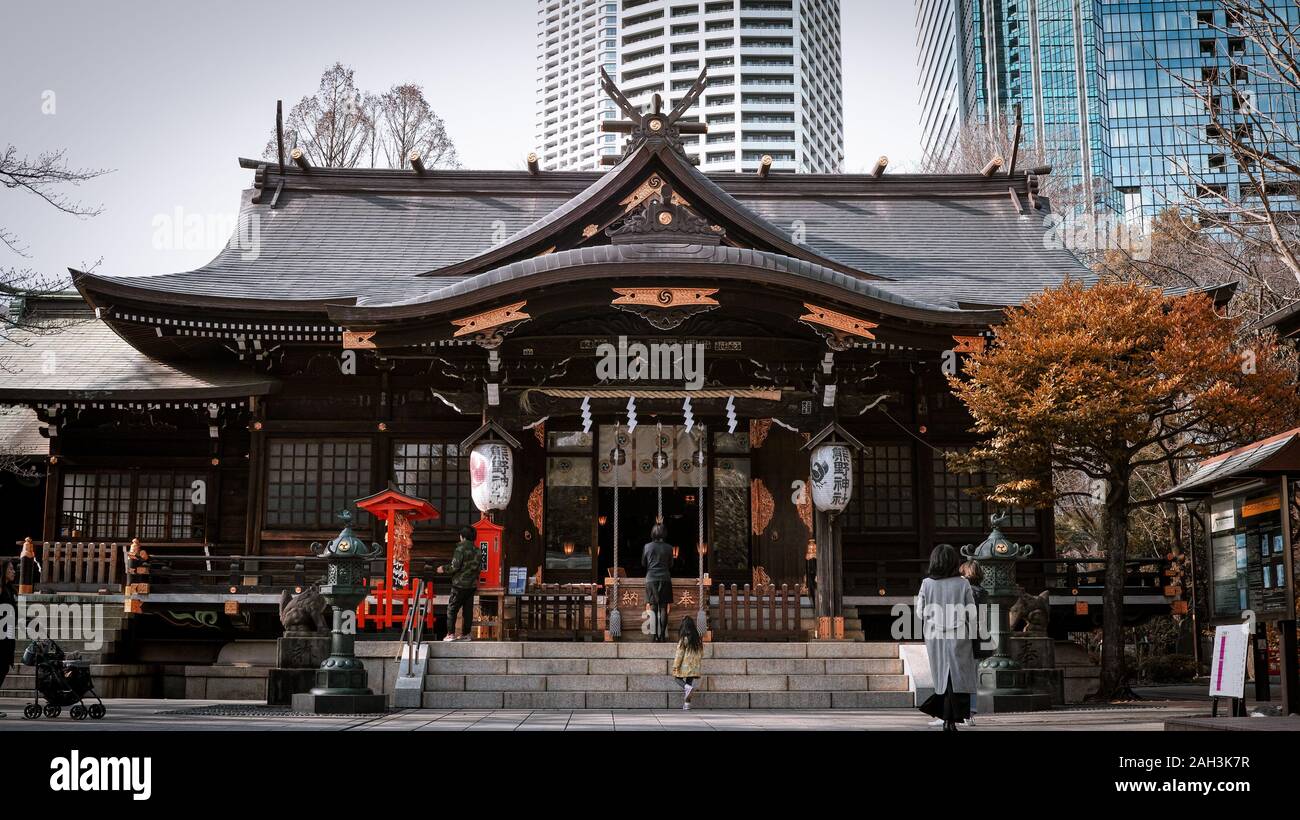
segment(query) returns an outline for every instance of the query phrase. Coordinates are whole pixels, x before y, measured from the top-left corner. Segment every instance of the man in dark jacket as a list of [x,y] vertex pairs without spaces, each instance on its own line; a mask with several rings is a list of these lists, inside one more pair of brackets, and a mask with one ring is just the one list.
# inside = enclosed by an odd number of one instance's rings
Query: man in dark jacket
[[653,609],[656,618],[655,625],[656,630],[654,641],[661,642],[666,639],[667,623],[672,596],[671,567],[673,560],[672,546],[665,542],[666,530],[662,523],[656,523],[651,531],[651,541],[645,545],[643,552],[643,565],[646,569],[646,601]]
[[[470,640],[473,602],[480,572],[479,555],[473,543],[474,530],[467,526],[459,531],[460,539],[455,548],[451,562],[437,567],[437,574],[449,574],[452,587],[448,606],[447,633],[443,641]],[[461,613],[462,629],[459,633],[455,631],[456,614]]]

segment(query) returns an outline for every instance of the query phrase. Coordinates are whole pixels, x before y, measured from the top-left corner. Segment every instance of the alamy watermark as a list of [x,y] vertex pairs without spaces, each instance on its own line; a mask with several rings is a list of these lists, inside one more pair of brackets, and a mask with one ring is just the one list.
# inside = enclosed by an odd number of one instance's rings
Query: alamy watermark
[[7,604],[0,605],[0,635],[21,642],[49,639],[58,642],[75,642],[88,651],[96,651],[104,646],[104,604],[51,603],[29,602],[21,598],[17,605]]
[[994,632],[993,628],[999,613],[997,604],[944,604],[930,603],[918,608],[914,603],[897,603],[891,609],[891,615],[894,619],[891,625],[891,637],[895,640],[947,639],[956,640],[979,640],[982,649],[989,650],[996,648],[992,640]]
[[1103,214],[1067,214],[1051,213],[1043,217],[1044,236],[1043,241],[1044,248],[1051,250],[1066,249],[1083,253],[1097,253],[1111,251],[1125,252],[1137,261],[1146,261],[1151,255],[1151,238],[1140,221],[1129,221],[1119,216]]
[[666,381],[671,380],[683,382],[686,390],[700,390],[704,383],[704,343],[629,343],[626,336],[618,336],[617,345],[606,342],[597,347],[596,376],[603,381]]
[[240,251],[241,260],[254,261],[260,257],[261,245],[260,215],[247,213],[239,214],[228,213],[210,214],[188,213],[178,205],[171,213],[158,213],[150,221],[153,229],[152,244],[155,250],[210,250],[215,252],[227,247]]

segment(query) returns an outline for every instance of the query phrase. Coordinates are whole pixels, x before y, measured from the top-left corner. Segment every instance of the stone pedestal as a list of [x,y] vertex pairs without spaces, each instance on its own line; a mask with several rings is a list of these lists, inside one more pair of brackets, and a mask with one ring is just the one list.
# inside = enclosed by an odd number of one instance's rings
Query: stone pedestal
[[329,656],[331,640],[329,636],[289,634],[277,640],[276,651],[276,666],[268,671],[266,696],[268,705],[290,705],[293,695],[307,692],[315,685],[317,672],[323,660]]
[[399,662],[398,675],[394,684],[393,703],[394,708],[421,708],[426,674],[428,670],[427,645],[422,644],[413,663],[404,655]]
[[1043,688],[1050,685],[1047,681],[1056,670],[1020,669],[991,669],[980,666],[977,677],[977,711],[981,714],[1049,710],[1053,704],[1053,697],[1050,691]]
[[1008,653],[1011,658],[1019,663],[1026,669],[1055,669],[1055,641],[1048,636],[1025,636],[1018,634],[1013,634],[1008,641]]
[[1011,712],[1044,710],[1064,703],[1064,674],[1055,668],[1055,642],[1047,636],[1026,636],[1010,632],[1006,637],[1006,655],[1014,663],[1004,668],[990,669],[980,664],[977,706],[979,712]]
[[357,714],[380,713],[387,711],[387,700],[384,694],[314,694],[309,692],[292,695],[291,708],[296,712],[320,714]]
[[290,633],[278,639],[276,643],[276,668],[289,669],[309,669],[315,671],[330,654],[331,639],[328,634],[299,635]]

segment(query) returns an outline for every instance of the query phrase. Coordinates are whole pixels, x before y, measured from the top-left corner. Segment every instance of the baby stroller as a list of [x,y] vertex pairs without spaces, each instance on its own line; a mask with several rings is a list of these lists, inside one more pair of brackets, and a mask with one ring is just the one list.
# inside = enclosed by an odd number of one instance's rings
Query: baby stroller
[[[105,707],[94,689],[88,661],[66,658],[62,648],[52,640],[44,639],[31,642],[23,654],[22,663],[35,668],[35,701],[24,708],[24,718],[37,719],[43,714],[48,718],[58,718],[64,706],[71,706],[70,715],[74,720],[101,719],[107,714]],[[93,697],[96,702],[87,706],[84,701],[86,695]],[[42,710],[40,702],[43,697],[46,702]]]

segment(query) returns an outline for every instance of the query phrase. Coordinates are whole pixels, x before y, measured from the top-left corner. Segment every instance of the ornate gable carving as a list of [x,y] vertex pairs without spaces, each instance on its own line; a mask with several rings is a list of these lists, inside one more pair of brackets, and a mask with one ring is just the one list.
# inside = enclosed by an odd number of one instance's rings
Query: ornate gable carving
[[718,288],[614,288],[615,293],[620,295],[611,302],[612,307],[638,315],[658,330],[669,330],[677,328],[690,317],[713,310],[720,306],[717,300],[711,297],[718,292]]
[[614,244],[642,242],[718,245],[726,234],[720,226],[712,223],[692,209],[687,201],[676,193],[671,183],[665,181],[657,174],[653,174],[620,203],[624,208],[625,216],[606,229],[607,235]]

